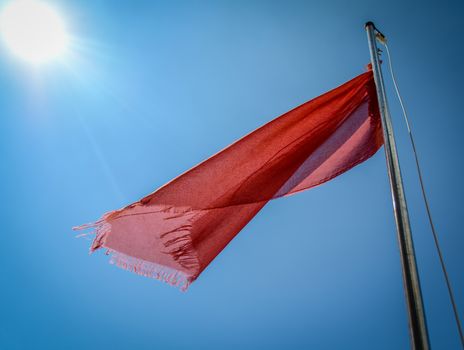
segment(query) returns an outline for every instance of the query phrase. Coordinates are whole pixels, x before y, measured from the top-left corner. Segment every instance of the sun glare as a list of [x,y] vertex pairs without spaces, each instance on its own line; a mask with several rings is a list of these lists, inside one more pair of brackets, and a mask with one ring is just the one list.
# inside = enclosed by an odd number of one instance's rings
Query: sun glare
[[64,54],[67,48],[69,40],[66,30],[64,21],[56,10],[46,3],[36,0],[14,0],[6,5],[2,10],[0,14],[0,29],[2,38],[8,48],[17,56],[33,64],[39,64],[56,59]]

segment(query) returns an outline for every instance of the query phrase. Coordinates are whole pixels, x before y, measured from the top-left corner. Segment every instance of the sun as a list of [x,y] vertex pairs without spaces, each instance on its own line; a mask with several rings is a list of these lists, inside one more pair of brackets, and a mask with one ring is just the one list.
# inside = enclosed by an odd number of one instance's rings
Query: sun
[[6,5],[2,10],[0,14],[0,30],[2,38],[6,45],[15,55],[33,64],[41,64],[58,58],[65,53],[69,43],[69,38],[66,30],[64,21],[60,15],[56,10],[46,3],[38,0],[14,0]]

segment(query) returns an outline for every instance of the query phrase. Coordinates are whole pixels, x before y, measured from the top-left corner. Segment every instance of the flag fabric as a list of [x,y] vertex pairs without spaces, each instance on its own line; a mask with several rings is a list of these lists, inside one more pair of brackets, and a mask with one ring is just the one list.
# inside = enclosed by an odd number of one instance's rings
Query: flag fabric
[[223,249],[269,200],[298,192],[321,184],[343,173],[372,156],[383,145],[383,138],[374,81],[372,71],[369,70],[342,85],[290,111],[262,126],[140,200],[121,209],[107,213],[97,222],[75,228],[80,229],[94,228],[95,236],[90,252],[106,247],[112,263],[139,274],[162,280],[185,290]]

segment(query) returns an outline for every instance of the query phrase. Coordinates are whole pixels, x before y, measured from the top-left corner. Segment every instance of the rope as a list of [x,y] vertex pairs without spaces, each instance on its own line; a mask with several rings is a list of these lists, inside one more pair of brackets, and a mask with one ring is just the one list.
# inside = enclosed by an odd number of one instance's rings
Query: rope
[[440,247],[437,233],[433,222],[429,202],[426,193],[421,169],[413,135],[410,125],[408,115],[406,111],[402,97],[401,97],[396,79],[392,66],[392,62],[390,52],[386,40],[381,40],[386,49],[389,67],[390,72],[396,93],[402,109],[403,114],[413,151],[423,199],[425,204],[426,210],[434,241],[437,252],[439,257],[441,268],[443,272],[452,306],[457,327],[459,332],[462,347],[464,350],[464,336],[455,300],[447,270],[445,264],[441,248]]

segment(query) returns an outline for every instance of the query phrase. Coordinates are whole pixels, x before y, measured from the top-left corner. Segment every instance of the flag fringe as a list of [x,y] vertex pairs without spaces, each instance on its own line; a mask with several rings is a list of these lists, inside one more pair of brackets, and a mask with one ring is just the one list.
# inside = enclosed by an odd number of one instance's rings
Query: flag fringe
[[121,268],[143,276],[159,280],[169,284],[172,286],[177,287],[182,291],[186,291],[191,283],[193,279],[180,271],[155,263],[132,257],[117,251],[109,250],[107,254],[111,254],[110,263],[115,265]]
[[[186,291],[191,283],[195,280],[196,275],[189,275],[179,270],[131,256],[118,251],[107,248],[106,255],[111,255],[109,262],[121,268],[143,276],[159,280],[179,288],[182,291]],[[189,230],[192,225],[184,225],[176,229],[162,234],[160,238],[164,246],[168,249],[165,253],[169,255],[184,268],[199,272],[200,268],[199,261],[192,243]],[[105,246],[106,236],[111,233],[111,226],[109,219],[115,211],[108,213],[96,222],[73,227],[74,231],[89,229],[93,229],[89,233],[77,235],[79,236],[94,234],[95,236],[89,252],[91,254],[95,251]],[[180,235],[179,232],[185,232]],[[173,238],[174,234],[177,237]]]

